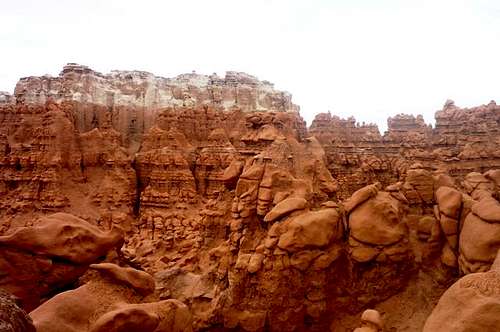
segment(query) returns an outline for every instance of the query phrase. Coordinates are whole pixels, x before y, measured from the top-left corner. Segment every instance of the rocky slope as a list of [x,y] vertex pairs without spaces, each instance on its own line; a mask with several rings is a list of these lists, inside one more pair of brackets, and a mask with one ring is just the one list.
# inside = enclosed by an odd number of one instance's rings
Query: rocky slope
[[[20,79],[13,96],[0,93],[0,235],[1,268],[0,287],[19,297],[24,308],[31,311],[47,298],[60,293],[31,313],[35,326],[43,330],[43,322],[54,321],[94,332],[140,321],[152,331],[176,330],[174,321],[192,326],[194,330],[295,331],[348,331],[359,325],[357,315],[370,306],[381,311],[387,330],[420,331],[442,292],[460,275],[488,271],[500,247],[498,202],[500,191],[500,107],[493,102],[471,109],[460,109],[449,100],[437,114],[435,129],[425,124],[422,118],[400,114],[388,120],[388,131],[382,136],[377,127],[320,113],[308,129],[288,93],[274,90],[272,84],[242,73],[227,72],[225,78],[186,73],[170,80],[144,72],[114,72],[104,75],[83,66],[68,63],[58,77],[32,77]],[[115,287],[125,287],[129,298],[118,300],[123,306],[115,313],[109,300],[97,298],[84,307],[93,325],[82,327],[76,317],[65,320],[52,312],[71,305],[73,297],[95,288],[114,295]],[[136,284],[130,284],[136,274],[115,265],[103,265],[113,275],[104,281],[88,265],[104,261],[145,271],[154,277],[155,288],[146,298]],[[381,329],[381,318],[369,310],[362,318],[363,328]],[[29,285],[28,289],[15,281],[20,274]],[[123,247],[116,229],[123,231]],[[37,286],[37,278],[49,281]]]

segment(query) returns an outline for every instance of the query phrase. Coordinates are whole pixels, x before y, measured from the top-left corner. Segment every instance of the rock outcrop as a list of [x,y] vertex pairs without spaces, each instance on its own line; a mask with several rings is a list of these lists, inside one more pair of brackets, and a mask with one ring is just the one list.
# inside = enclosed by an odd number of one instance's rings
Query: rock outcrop
[[467,174],[474,171],[483,173],[488,170],[500,167],[500,154],[496,147],[499,143],[500,107],[493,101],[486,105],[468,109],[457,108],[452,101],[447,101],[442,110],[438,111],[435,116],[436,122],[435,129],[425,124],[421,115],[417,117],[401,114],[388,119],[388,131],[382,136],[374,124],[358,124],[354,118],[344,119],[325,113],[317,115],[311,125],[309,133],[316,136],[326,151],[328,168],[332,174],[340,183],[340,193],[345,199],[354,191],[377,180],[385,186],[398,181],[411,164],[418,162],[427,167],[446,169],[449,174],[462,178]]
[[181,302],[174,300],[168,300],[152,302],[146,302],[155,289],[155,283],[152,277],[144,272],[129,268],[124,268],[108,263],[90,265],[90,268],[98,271],[98,275],[85,284],[73,290],[66,291],[55,296],[30,313],[31,317],[38,332],[59,332],[76,331],[80,332],[89,331],[95,332],[114,331],[177,332],[192,330],[191,315],[189,309]]
[[215,74],[209,76],[193,73],[180,75],[174,78],[157,77],[150,73],[142,71],[114,71],[109,74],[104,75],[87,67],[73,63],[68,63],[57,77],[46,76],[22,78],[16,86],[14,95],[17,100],[21,100],[26,103],[44,103],[50,99],[59,102],[71,100],[83,103],[111,106],[118,106],[135,107],[148,109],[172,106],[197,106],[205,104],[212,104],[225,108],[237,105],[244,111],[287,111],[298,110],[297,106],[291,103],[291,94],[274,90],[273,84],[267,81],[261,81],[250,75],[239,72],[227,72],[223,79]]
[[463,277],[450,287],[443,295],[425,324],[423,331],[426,332],[437,331],[441,332],[482,331],[493,331],[497,330],[500,323],[500,318],[497,313],[500,309],[500,255],[496,255],[497,259],[488,271],[469,274]]
[[62,213],[57,213],[42,218],[33,226],[19,228],[9,234],[0,237],[0,267],[2,272],[0,276],[0,284],[4,290],[9,291],[20,299],[23,307],[29,310],[39,305],[41,299],[55,291],[72,284],[85,272],[90,264],[98,261],[105,256],[113,249],[119,249],[123,243],[123,232],[119,229],[114,228],[108,232],[104,232],[98,228],[77,217]]

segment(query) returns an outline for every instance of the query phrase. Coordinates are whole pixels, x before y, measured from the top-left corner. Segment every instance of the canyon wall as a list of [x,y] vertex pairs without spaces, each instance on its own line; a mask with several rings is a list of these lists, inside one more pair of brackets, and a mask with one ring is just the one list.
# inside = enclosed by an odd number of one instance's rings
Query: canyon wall
[[[141,71],[117,71],[104,75],[80,65],[68,64],[58,77],[32,77],[20,79],[13,96],[0,93],[0,234],[37,226],[46,215],[58,212],[70,213],[105,231],[120,227],[126,234],[120,253],[121,261],[154,275],[158,299],[179,299],[190,306],[195,330],[344,331],[355,324],[348,319],[369,306],[390,306],[391,299],[410,301],[412,289],[437,283],[424,300],[399,316],[412,317],[430,313],[435,296],[459,274],[482,271],[492,263],[493,239],[485,238],[481,245],[488,248],[484,258],[470,247],[471,236],[460,231],[471,222],[486,223],[497,220],[472,208],[477,202],[489,206],[498,198],[500,183],[497,173],[489,169],[500,169],[500,107],[493,103],[469,109],[458,108],[449,100],[437,114],[435,129],[425,124],[421,116],[398,115],[388,120],[388,131],[382,136],[375,125],[357,124],[354,118],[342,119],[327,113],[319,114],[308,129],[288,93],[274,90],[272,84],[242,73],[228,72],[224,78],[187,73],[169,80]],[[449,196],[458,201],[446,207]]]
[[497,147],[500,143],[500,107],[493,101],[488,104],[468,109],[462,109],[454,105],[453,101],[447,101],[443,108],[435,114],[436,123],[434,128],[425,124],[421,116],[399,114],[388,119],[388,129],[383,136],[379,134],[378,126],[371,124],[358,124],[354,118],[342,119],[327,113],[317,115],[309,129],[309,134],[318,138],[326,152],[328,167],[333,176],[341,182],[342,195],[347,197],[355,190],[374,181],[379,181],[386,185],[399,180],[411,163],[418,162],[429,168],[441,168],[451,175],[462,178],[468,173],[474,171],[483,172],[492,168],[500,168],[500,151]]

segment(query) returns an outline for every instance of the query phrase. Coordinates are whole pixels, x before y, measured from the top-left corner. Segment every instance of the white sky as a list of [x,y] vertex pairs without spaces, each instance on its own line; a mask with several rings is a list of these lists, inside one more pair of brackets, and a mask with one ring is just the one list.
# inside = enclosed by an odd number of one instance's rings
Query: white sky
[[223,77],[225,70],[243,71],[274,83],[277,88],[291,92],[295,103],[301,105],[301,115],[310,123],[316,113],[329,111],[343,117],[354,115],[358,121],[375,122],[385,130],[387,117],[399,113],[423,114],[427,122],[432,122],[435,111],[441,108],[447,98],[453,99],[458,106],[468,107],[486,103],[495,98],[500,104],[500,0],[495,0],[330,0],[267,0],[180,0],[176,1],[88,0],[0,0],[0,90],[12,92],[19,77],[46,74],[57,75],[66,62],[76,62],[105,73],[113,69],[133,69],[149,71],[159,76],[170,77],[193,70],[205,74],[216,72]]

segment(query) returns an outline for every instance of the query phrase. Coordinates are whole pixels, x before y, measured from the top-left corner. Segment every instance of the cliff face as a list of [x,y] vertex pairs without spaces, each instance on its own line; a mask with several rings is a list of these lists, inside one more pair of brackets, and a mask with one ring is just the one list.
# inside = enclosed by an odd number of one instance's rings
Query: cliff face
[[297,111],[298,107],[291,102],[291,94],[274,90],[273,85],[266,81],[261,81],[250,75],[238,72],[227,72],[224,78],[219,77],[215,74],[207,76],[194,73],[180,75],[174,78],[167,78],[157,77],[150,73],[141,71],[114,71],[109,74],[104,75],[85,66],[74,64],[67,64],[58,77],[43,76],[22,78],[17,85],[15,91],[15,99],[30,103],[45,103],[49,98],[57,102],[72,100],[84,103],[103,105],[110,107],[115,106],[123,106],[153,108],[158,108],[170,106],[197,106],[208,103],[224,109],[237,105],[245,112],[258,110]]
[[434,129],[425,124],[422,117],[400,114],[388,119],[388,131],[382,136],[375,125],[357,124],[354,118],[342,119],[325,113],[317,115],[309,129],[309,134],[316,136],[326,151],[328,167],[333,176],[341,182],[341,196],[346,198],[355,190],[375,181],[379,181],[385,185],[398,181],[403,177],[409,165],[418,162],[426,167],[444,170],[450,174],[462,178],[469,172],[477,171],[481,172],[500,167],[500,152],[496,147],[500,142],[500,108],[493,101],[486,105],[468,109],[462,109],[455,106],[452,101],[448,101],[441,111],[436,112],[436,124]]
[[[352,315],[369,306],[390,307],[389,297],[397,296],[394,301],[412,301],[410,291],[430,285],[419,277],[419,271],[431,275],[427,278],[445,285],[458,273],[475,272],[489,266],[497,242],[487,237],[480,239],[480,250],[470,244],[473,232],[460,234],[463,223],[489,223],[496,218],[477,212],[473,219],[473,204],[493,204],[500,191],[498,172],[484,172],[500,166],[500,107],[493,103],[470,109],[461,109],[449,102],[436,115],[436,128],[427,127],[422,118],[400,114],[388,120],[388,131],[382,136],[375,125],[356,124],[355,118],[341,119],[330,114],[319,114],[308,129],[287,93],[274,90],[271,84],[242,73],[228,72],[225,78],[188,74],[169,79],[142,72],[113,72],[105,76],[81,65],[66,65],[59,77],[33,77],[20,79],[13,97],[0,93],[0,233],[38,224],[38,217],[57,212],[71,213],[107,231],[117,225],[125,231],[125,244],[120,253],[125,261],[154,275],[159,299],[172,298],[186,302],[193,312],[194,329],[231,328],[249,331],[322,330],[341,331],[341,327],[352,327]],[[429,313],[440,288],[433,289],[428,296],[400,316],[415,317],[416,330],[424,324],[419,312]]]
[[65,101],[75,101],[79,109],[74,113],[77,118],[75,125],[81,133],[101,125],[105,120],[107,111],[112,113],[113,123],[116,129],[124,133],[125,145],[132,145],[136,148],[140,145],[142,134],[152,126],[159,109],[167,107],[182,107],[197,108],[203,105],[209,105],[216,111],[228,110],[235,107],[243,112],[260,111],[298,111],[298,107],[292,103],[290,94],[274,90],[273,85],[266,81],[259,81],[254,77],[240,72],[227,72],[223,79],[215,74],[208,76],[193,73],[180,75],[174,78],[157,77],[150,73],[139,71],[114,71],[106,75],[94,71],[88,67],[75,64],[67,64],[58,77],[32,77],[22,78],[16,86],[14,96],[17,101],[29,104],[43,104],[49,100],[59,103]]

